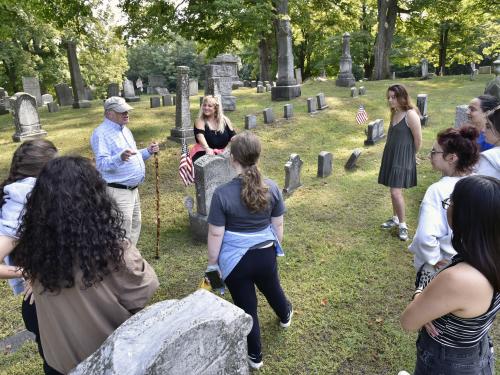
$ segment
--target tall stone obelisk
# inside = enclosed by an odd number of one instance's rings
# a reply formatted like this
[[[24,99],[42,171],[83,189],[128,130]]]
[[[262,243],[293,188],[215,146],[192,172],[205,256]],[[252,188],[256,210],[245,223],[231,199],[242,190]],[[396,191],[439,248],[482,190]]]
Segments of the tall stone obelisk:
[[[76,43],[73,41],[67,41],[66,44],[67,50],[68,62],[70,73],[73,92],[73,108],[87,108],[91,106],[91,102],[84,99],[84,87],[79,64],[76,51]]]
[[[180,143],[192,143],[195,141],[194,136],[193,126],[191,122],[189,94],[189,67],[185,66],[177,66],[177,76],[176,99],[176,117],[175,128],[171,129],[170,135],[167,139]]]
[[[352,73],[352,59],[350,53],[350,34],[346,32],[343,35],[343,48],[342,55],[340,61],[340,71],[336,81],[336,86],[349,87],[355,86],[355,79]]]
[[[271,97],[273,101],[286,100],[301,96],[301,86],[297,82],[294,76],[294,66],[291,34],[290,19],[288,13],[288,0],[277,0],[277,16],[278,18],[276,23],[277,27],[278,40],[278,77],[276,86],[271,88]]]

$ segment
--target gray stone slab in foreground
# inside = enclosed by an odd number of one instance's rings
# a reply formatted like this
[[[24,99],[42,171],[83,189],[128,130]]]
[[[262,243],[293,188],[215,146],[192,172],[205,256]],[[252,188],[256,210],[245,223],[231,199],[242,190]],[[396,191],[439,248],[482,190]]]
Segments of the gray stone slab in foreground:
[[[35,340],[35,335],[27,330],[24,330],[19,332],[0,341],[0,353],[13,353],[17,351],[24,343],[30,340],[33,341]]]
[[[199,290],[181,300],[170,300],[157,303],[136,314],[121,325],[103,344],[100,348],[72,371],[70,375],[118,375],[167,374],[171,375],[198,374],[249,374],[249,369],[246,361],[247,349],[246,337],[252,326],[252,318],[237,307],[205,290]]]

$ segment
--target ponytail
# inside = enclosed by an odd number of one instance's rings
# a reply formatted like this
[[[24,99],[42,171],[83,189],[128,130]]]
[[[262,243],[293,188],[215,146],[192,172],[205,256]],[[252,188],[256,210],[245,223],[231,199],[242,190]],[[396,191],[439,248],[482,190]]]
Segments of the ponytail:
[[[268,191],[269,189],[263,182],[262,176],[255,163],[245,169],[245,171],[242,175],[242,181],[241,198],[243,202],[252,213],[264,211],[268,206]]]

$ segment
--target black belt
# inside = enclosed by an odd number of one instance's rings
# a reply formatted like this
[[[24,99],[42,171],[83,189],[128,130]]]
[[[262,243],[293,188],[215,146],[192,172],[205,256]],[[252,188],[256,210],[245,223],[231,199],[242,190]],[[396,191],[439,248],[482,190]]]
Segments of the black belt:
[[[108,183],[107,185],[110,187],[121,189],[132,190],[136,189],[138,186],[139,185],[131,187],[125,185],[114,183]]]

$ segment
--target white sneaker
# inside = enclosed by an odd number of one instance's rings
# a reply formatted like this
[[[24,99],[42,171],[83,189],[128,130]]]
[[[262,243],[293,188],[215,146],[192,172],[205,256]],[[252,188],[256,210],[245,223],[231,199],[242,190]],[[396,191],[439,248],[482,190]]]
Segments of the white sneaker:
[[[402,370],[403,371],[398,372],[398,375],[412,375],[406,371]]]
[[[248,355],[247,357],[247,361],[251,369],[256,370],[260,369],[263,365],[263,361],[262,360],[259,362],[255,362],[253,358],[252,357]]]

